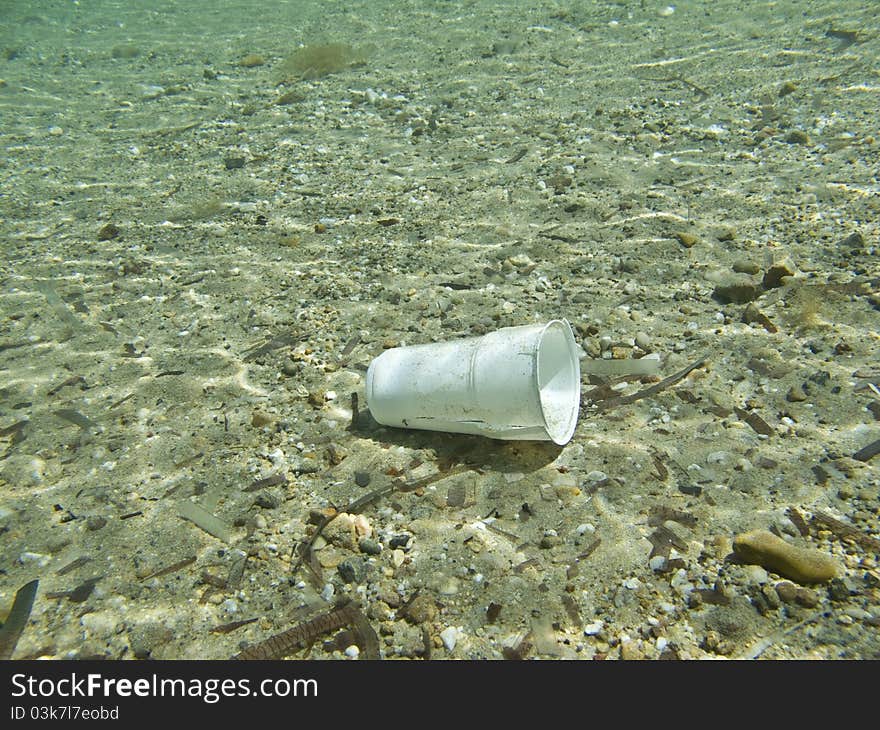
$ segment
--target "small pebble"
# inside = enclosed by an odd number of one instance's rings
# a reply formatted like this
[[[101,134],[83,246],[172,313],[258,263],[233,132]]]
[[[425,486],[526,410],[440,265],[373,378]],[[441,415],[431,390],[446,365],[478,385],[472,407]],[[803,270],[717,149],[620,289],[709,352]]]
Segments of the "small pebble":
[[[375,540],[368,538],[362,538],[358,544],[359,548],[362,553],[370,555],[377,555],[381,553],[382,548],[380,543]]]
[[[693,247],[699,240],[698,236],[692,233],[682,231],[678,231],[673,234],[682,246],[689,248]]]
[[[107,524],[107,520],[102,516],[94,515],[90,516],[86,519],[86,528],[91,531],[95,531],[100,529]]]
[[[585,625],[583,630],[585,635],[592,636],[598,635],[604,627],[604,623],[600,620],[598,620]]]
[[[646,352],[650,352],[652,348],[651,338],[644,332],[638,332],[635,336],[634,340],[636,345],[640,348]]]
[[[360,651],[357,645],[352,645],[347,647],[344,652],[347,657],[354,659],[358,658]]]
[[[762,286],[766,289],[777,288],[781,286],[785,283],[785,279],[794,275],[797,269],[792,262],[786,259],[773,263],[765,273],[762,282]]]
[[[737,260],[732,267],[734,272],[751,275],[757,274],[760,270],[760,266],[756,263],[744,260]]]
[[[448,627],[440,632],[440,637],[447,651],[451,652],[454,650],[460,635],[460,629],[457,627]]]
[[[371,481],[371,477],[369,473],[364,471],[356,471],[354,474],[354,478],[355,484],[359,487],[367,487]]]

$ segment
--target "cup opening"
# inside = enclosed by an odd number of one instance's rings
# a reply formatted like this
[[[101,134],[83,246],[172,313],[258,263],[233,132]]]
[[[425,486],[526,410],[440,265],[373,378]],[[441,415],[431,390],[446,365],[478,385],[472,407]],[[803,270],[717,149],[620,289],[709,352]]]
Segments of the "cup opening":
[[[551,440],[559,445],[564,445],[570,440],[574,432],[579,414],[580,400],[580,365],[575,342],[569,324],[563,321],[555,321],[549,323],[542,334],[537,353],[537,382],[541,406],[547,432]]]

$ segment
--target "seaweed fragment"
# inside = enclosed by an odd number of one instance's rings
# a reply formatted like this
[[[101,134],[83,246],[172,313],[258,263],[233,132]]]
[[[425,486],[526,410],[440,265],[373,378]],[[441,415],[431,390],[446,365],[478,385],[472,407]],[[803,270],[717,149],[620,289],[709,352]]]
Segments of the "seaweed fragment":
[[[77,603],[81,603],[87,600],[92,593],[96,584],[103,576],[97,576],[84,581],[71,590],[50,592],[45,594],[46,599],[57,599],[66,598],[72,602]]]
[[[761,435],[769,436],[773,434],[773,428],[760,416],[756,413],[735,406],[734,411],[737,416],[753,429],[757,433]]]
[[[26,436],[26,426],[31,422],[27,419],[22,419],[4,428],[0,429],[0,439],[9,436],[9,448],[3,458],[9,454],[13,446],[23,441]]]
[[[668,557],[670,553],[670,549],[673,547],[683,552],[687,551],[687,544],[670,529],[664,525],[659,525],[657,528],[648,538],[653,547],[649,556],[649,559],[659,555],[663,557]]]
[[[189,556],[166,567],[161,568],[146,576],[141,580],[147,580],[153,578],[160,577],[180,570],[196,562],[197,558],[196,556]]]
[[[357,619],[357,614],[361,613],[357,605],[352,602],[297,625],[285,631],[274,635],[262,641],[247,647],[230,658],[234,660],[279,660],[300,649],[312,644],[321,635],[347,626]]]
[[[288,481],[286,474],[282,472],[278,472],[267,477],[256,480],[243,490],[247,492],[257,491],[266,487],[280,485],[286,485]]]
[[[594,412],[602,412],[633,403],[637,401],[654,395],[675,384],[684,378],[691,372],[705,364],[708,358],[704,357],[670,376],[648,387],[629,395],[617,396],[616,392],[604,385],[596,389],[586,394],[589,400],[593,402],[595,406]]]
[[[376,660],[380,659],[380,645],[378,635],[369,622],[367,618],[356,604],[349,604],[353,606],[351,613],[351,625],[355,638],[355,642],[363,653],[363,659]]]
[[[599,546],[601,543],[601,539],[597,538],[581,553],[577,557],[577,561],[585,559],[591,555]]]
[[[649,510],[648,525],[653,526],[661,525],[667,521],[673,521],[687,527],[692,527],[696,525],[698,519],[694,515],[688,512],[679,510],[663,505],[656,505]]]
[[[570,594],[564,593],[561,597],[561,601],[566,612],[573,626],[578,629],[583,628],[582,620],[575,600]]]
[[[79,384],[82,391],[88,389],[85,379],[82,375],[76,375],[70,377],[47,391],[47,395],[52,396],[59,392],[63,388],[65,387]]]
[[[11,609],[4,624],[0,628],[0,660],[7,660],[11,658],[21,634],[29,619],[39,582],[38,580],[33,580],[18,589]]]
[[[96,426],[96,424],[78,411],[71,409],[58,409],[53,411],[53,415],[76,425],[84,432],[91,432]]]
[[[90,556],[81,556],[63,566],[56,571],[56,575],[64,575],[74,570],[91,561]]]
[[[292,346],[305,339],[306,335],[292,332],[286,332],[275,336],[260,345],[254,345],[245,352],[243,358],[246,363],[254,360],[261,356],[287,346]]]
[[[809,535],[809,528],[800,512],[795,507],[791,506],[785,512],[802,537]]]
[[[254,618],[239,620],[223,624],[215,627],[210,630],[211,633],[225,634],[257,621],[259,618]]]
[[[233,534],[232,527],[223,520],[194,502],[183,500],[178,504],[178,515],[184,519],[192,522],[201,529],[215,537],[227,543],[231,541]]]
[[[812,520],[817,523],[823,525],[838,537],[842,539],[848,538],[859,544],[876,552],[880,552],[880,540],[864,533],[856,528],[838,520],[823,512],[819,511],[813,511]]]
[[[879,453],[880,453],[880,439],[878,439],[853,453],[852,458],[858,461],[864,462],[868,461]]]

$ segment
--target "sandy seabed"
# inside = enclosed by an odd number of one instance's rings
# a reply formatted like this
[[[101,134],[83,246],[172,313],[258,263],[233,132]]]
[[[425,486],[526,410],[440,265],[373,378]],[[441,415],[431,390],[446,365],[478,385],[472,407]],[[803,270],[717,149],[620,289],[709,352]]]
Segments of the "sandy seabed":
[[[14,657],[223,659],[289,628],[303,625],[310,658],[853,658],[880,657],[880,533],[878,311],[878,37],[870,3],[665,3],[358,2],[322,9],[320,3],[177,3],[146,11],[122,2],[8,2],[0,13],[0,177],[0,606],[7,610],[20,586],[39,578],[39,589]],[[584,353],[582,418],[567,446],[382,428],[368,415],[363,392],[366,367],[384,348],[457,338],[557,318],[569,319]],[[838,577],[803,587],[732,553],[733,536],[759,528],[835,560]],[[660,356],[657,376],[613,386],[589,375],[593,359],[628,359]],[[705,362],[674,385],[617,408],[607,399],[647,387],[705,357]],[[300,564],[298,548],[335,513]]]

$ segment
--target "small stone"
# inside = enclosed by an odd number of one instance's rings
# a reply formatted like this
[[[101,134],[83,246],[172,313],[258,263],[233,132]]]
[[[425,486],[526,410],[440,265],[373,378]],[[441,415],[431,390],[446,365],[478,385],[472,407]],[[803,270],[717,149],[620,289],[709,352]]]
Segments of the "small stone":
[[[252,411],[251,421],[251,425],[256,428],[261,428],[272,424],[276,421],[275,417],[270,414],[258,410]]]
[[[341,551],[335,547],[328,545],[319,550],[315,550],[314,554],[321,567],[327,569],[336,569],[343,561],[343,555]]]
[[[96,515],[91,515],[86,520],[86,528],[91,531],[95,531],[100,529],[104,527],[107,523],[107,519],[102,516]]]
[[[799,586],[795,594],[795,603],[806,608],[815,608],[819,603],[819,597],[816,592],[807,588]]]
[[[265,63],[264,57],[258,54],[248,54],[239,61],[239,66],[249,68],[260,66]]]
[[[801,130],[793,130],[785,136],[785,141],[790,144],[795,144],[810,145],[810,138],[807,133]]]
[[[282,364],[282,372],[284,375],[291,376],[296,375],[299,373],[301,366],[290,358],[286,358]]]
[[[768,268],[764,275],[762,282],[762,286],[766,289],[778,288],[784,284],[787,277],[795,276],[796,268],[789,260],[783,260],[774,263]]]
[[[326,453],[329,463],[334,466],[339,465],[348,455],[348,450],[336,443],[331,443],[327,445]]]
[[[756,530],[736,535],[733,544],[734,552],[744,562],[761,565],[765,568],[799,583],[818,583],[830,581],[838,574],[838,567],[835,561],[829,556],[815,549],[795,546],[783,540],[767,530]]]
[[[240,169],[244,167],[246,163],[246,158],[239,156],[230,156],[225,158],[224,159],[224,165],[226,170]]]
[[[278,507],[281,500],[277,495],[271,492],[261,492],[255,500],[255,504],[260,507],[266,509],[274,509]]]
[[[604,623],[599,619],[584,626],[584,634],[590,636],[596,636],[602,631],[604,627]]]
[[[411,602],[406,609],[404,617],[413,624],[420,624],[432,621],[436,618],[438,610],[435,602],[431,595],[427,593],[419,593]]]
[[[358,546],[361,552],[368,555],[378,555],[382,552],[382,547],[380,543],[370,538],[364,538],[359,541]]]
[[[635,660],[643,660],[645,657],[637,642],[633,640],[623,641],[620,646],[620,659],[632,661]]]
[[[781,581],[775,585],[776,592],[780,599],[785,603],[794,603],[796,598],[798,586],[790,581]]]
[[[786,81],[781,84],[778,93],[779,97],[783,97],[788,95],[796,91],[798,87],[795,83],[790,81]]]
[[[360,651],[357,645],[350,645],[345,649],[344,654],[350,658],[354,659],[358,658]]]
[[[335,519],[328,523],[324,529],[322,535],[327,542],[348,550],[354,550],[356,543],[356,535],[353,516],[344,512],[337,515]]]
[[[717,233],[717,239],[722,242],[726,242],[733,241],[736,237],[736,229],[731,226],[723,226]]]
[[[798,385],[790,387],[785,397],[788,402],[802,402],[807,400],[808,396],[804,392],[802,386]]]
[[[835,246],[857,250],[861,250],[865,248],[866,241],[862,233],[858,231],[855,231],[844,238],[836,242]]]
[[[358,558],[351,558],[340,563],[337,567],[337,571],[345,584],[353,583],[357,583],[362,576],[364,571],[364,565],[362,560]]]
[[[354,478],[355,484],[359,487],[365,488],[370,484],[371,480],[371,476],[368,472],[362,471],[356,471],[354,474]]]
[[[839,578],[834,578],[831,582],[829,588],[829,597],[834,601],[848,601],[850,597],[850,590],[845,581]]]
[[[643,332],[638,332],[635,336],[634,340],[636,345],[641,349],[647,352],[651,352],[652,346],[650,336]]]
[[[112,223],[107,223],[99,229],[97,236],[98,241],[107,241],[118,237],[122,233],[119,227]]]
[[[129,633],[129,644],[135,657],[139,659],[150,659],[154,653],[173,638],[173,631],[168,627],[159,623],[147,623],[133,627]]]
[[[746,304],[757,298],[761,292],[760,288],[752,282],[748,281],[738,281],[727,284],[724,284],[716,286],[712,295],[715,300],[723,304]]]
[[[756,263],[744,260],[738,260],[733,264],[732,268],[734,272],[750,275],[754,275],[760,272],[760,266]]]
[[[454,650],[460,635],[460,629],[457,627],[448,627],[440,632],[440,637],[447,651],[451,652]]]
[[[693,247],[699,240],[698,236],[692,233],[682,231],[678,231],[673,234],[680,244],[687,248]]]

